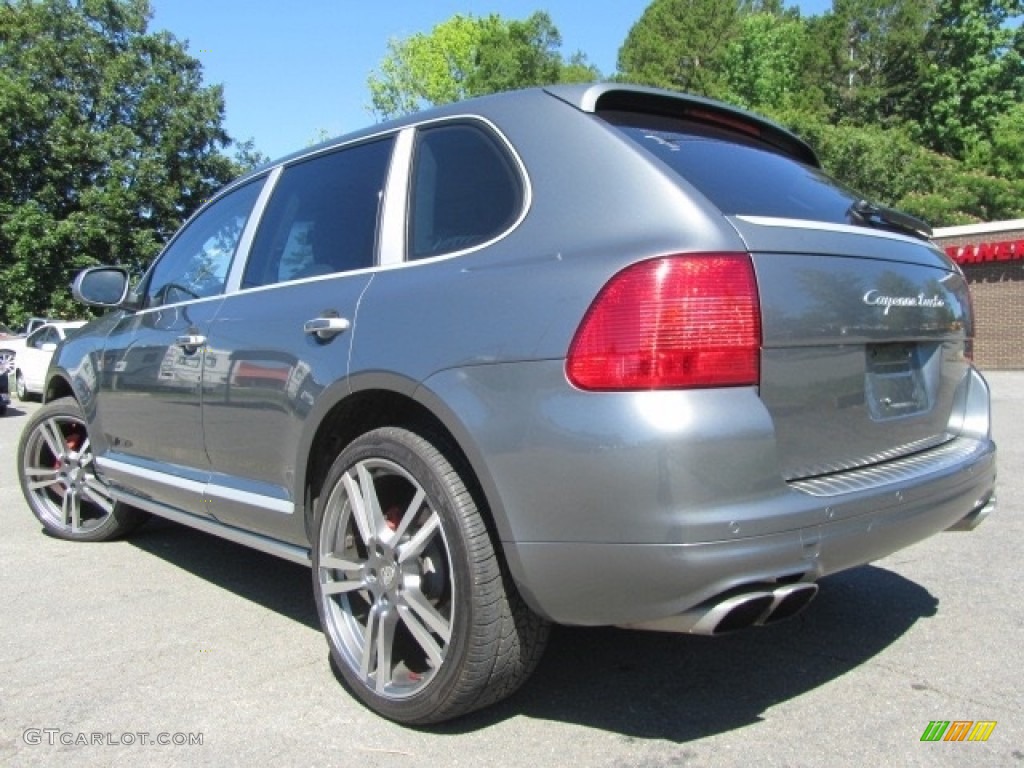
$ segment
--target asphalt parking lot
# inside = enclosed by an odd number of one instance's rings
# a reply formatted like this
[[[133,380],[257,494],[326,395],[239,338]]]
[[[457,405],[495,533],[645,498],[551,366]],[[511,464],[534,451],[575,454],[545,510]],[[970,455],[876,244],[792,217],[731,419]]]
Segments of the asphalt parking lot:
[[[494,708],[438,729],[410,730],[379,719],[348,696],[331,671],[312,600],[309,570],[165,521],[153,521],[127,541],[96,545],[70,544],[45,536],[22,499],[15,475],[15,446],[23,425],[37,405],[15,403],[0,423],[0,721],[0,764],[15,766],[251,766],[669,766],[1024,765],[1024,593],[1021,561],[1024,533],[1024,372],[990,373],[994,396],[995,430],[1000,450],[999,509],[974,533],[945,533],[874,564],[825,579],[819,597],[802,616],[777,626],[721,638],[662,635],[611,629],[558,629],[538,673],[518,695]],[[996,721],[987,742],[921,742],[922,733],[932,721]]]

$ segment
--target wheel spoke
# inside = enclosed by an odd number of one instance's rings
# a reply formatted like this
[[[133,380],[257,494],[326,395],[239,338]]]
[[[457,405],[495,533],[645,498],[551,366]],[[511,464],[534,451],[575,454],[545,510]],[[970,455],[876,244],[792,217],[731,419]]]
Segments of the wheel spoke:
[[[33,468],[25,468],[24,472],[27,478],[31,478],[28,483],[29,490],[37,490],[48,487],[57,482],[59,474],[55,468],[35,467]]]
[[[380,623],[377,635],[375,669],[375,688],[378,693],[383,693],[388,685],[392,680],[392,652],[394,644],[394,637],[397,624],[397,614],[393,611],[386,611],[380,615]]]
[[[413,537],[398,548],[398,562],[403,563],[411,557],[420,555],[440,526],[440,519],[437,513],[431,509],[430,515]]]
[[[362,568],[362,564],[355,561],[349,560],[333,555],[326,555],[321,557],[320,562],[320,567],[325,569],[338,570],[345,572],[358,571]]]
[[[62,432],[58,423],[53,419],[49,419],[40,425],[39,433],[46,443],[51,452],[55,458],[61,458],[66,452],[66,443]]]
[[[443,661],[443,652],[429,632],[415,615],[409,607],[401,605],[398,610],[402,620],[418,644],[426,654],[432,665],[435,669],[440,667]]]
[[[446,643],[450,641],[451,631],[450,622],[436,610],[418,587],[405,588],[403,594],[404,602],[427,627],[442,638]]]
[[[352,472],[347,472],[341,477],[349,500],[350,508],[360,535],[365,544],[373,540],[373,529],[371,520],[367,512],[362,491],[358,482],[352,476]]]
[[[325,583],[322,587],[322,592],[324,596],[330,596],[339,594],[343,594],[359,590],[365,587],[365,583],[361,580],[353,580],[331,581]]]
[[[363,633],[360,666],[360,675],[363,680],[368,680],[370,675],[377,646],[377,637],[380,627],[380,616],[381,610],[379,604],[374,604],[369,611],[365,628]]]
[[[402,517],[394,532],[394,540],[399,541],[418,513],[426,497],[425,491],[421,488],[417,488],[414,497]]]
[[[68,488],[62,500],[62,510],[64,525],[70,524],[72,532],[79,532],[81,527],[81,518],[80,501],[76,492],[73,488]]]
[[[357,465],[358,478],[365,504],[364,509],[367,518],[368,526],[375,539],[378,537],[378,531],[385,530],[386,528],[376,489],[375,481],[364,463]]]
[[[114,508],[114,500],[105,486],[96,477],[87,477],[85,486],[81,490],[81,494],[83,498],[101,508],[104,512],[108,514],[112,512]]]

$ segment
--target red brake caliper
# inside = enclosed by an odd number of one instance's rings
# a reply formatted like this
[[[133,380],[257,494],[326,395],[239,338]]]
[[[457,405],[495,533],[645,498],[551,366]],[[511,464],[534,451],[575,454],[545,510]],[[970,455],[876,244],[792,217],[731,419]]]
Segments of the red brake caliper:
[[[74,431],[65,436],[65,443],[66,447],[69,452],[77,452],[81,446],[83,439],[81,433]],[[62,497],[65,492],[65,488],[58,483],[54,483],[53,491]],[[59,470],[63,463],[60,456],[55,457],[54,469]]]

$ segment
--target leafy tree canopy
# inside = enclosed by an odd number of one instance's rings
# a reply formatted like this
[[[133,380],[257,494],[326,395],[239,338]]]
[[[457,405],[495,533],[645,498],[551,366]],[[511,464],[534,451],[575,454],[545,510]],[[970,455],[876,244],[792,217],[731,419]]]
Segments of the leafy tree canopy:
[[[730,44],[741,34],[741,16],[752,7],[746,0],[653,0],[630,30],[619,53],[618,68],[631,82],[685,91],[701,95],[714,96],[723,92],[726,86],[724,68]]]
[[[203,86],[200,63],[169,32],[147,33],[151,13],[148,0],[8,0],[0,5],[0,314],[7,323],[18,324],[31,314],[70,316],[82,311],[72,304],[67,286],[77,270],[98,263],[115,263],[139,270],[203,199],[249,164],[263,160],[250,141],[239,146],[234,161],[221,152],[232,143],[223,129],[224,103],[220,86]]]
[[[832,9],[819,17],[803,18],[778,0],[653,0],[628,33],[619,54],[619,79],[698,93],[731,102],[775,118],[810,140],[830,173],[867,195],[943,225],[1024,216],[1024,30],[1019,23],[1024,7],[1022,0],[834,0]]]
[[[561,36],[547,13],[537,12],[524,20],[507,20],[495,14],[484,17],[458,14],[436,26],[429,32],[389,41],[387,55],[368,79],[372,109],[382,120],[417,111],[423,106],[444,104],[470,97],[531,86],[563,82],[585,82],[597,80],[601,75],[580,52],[565,60],[560,52]]]

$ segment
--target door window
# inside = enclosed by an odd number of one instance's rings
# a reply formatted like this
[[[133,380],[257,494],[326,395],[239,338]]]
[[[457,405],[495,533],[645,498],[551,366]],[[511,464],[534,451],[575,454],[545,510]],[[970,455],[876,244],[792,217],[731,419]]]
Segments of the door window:
[[[265,179],[261,178],[236,189],[214,203],[186,226],[175,238],[161,256],[152,270],[146,293],[146,305],[152,307],[214,296],[222,293],[237,246]]]
[[[476,125],[455,124],[423,129],[418,138],[412,185],[408,252],[410,259],[420,259],[474,247],[498,237],[515,223],[522,210],[524,193],[522,180],[507,150],[486,130]]]
[[[259,227],[242,283],[243,289],[303,278],[367,268],[374,266],[380,206],[394,139],[389,138],[349,147],[310,159],[286,168],[275,189]]]

